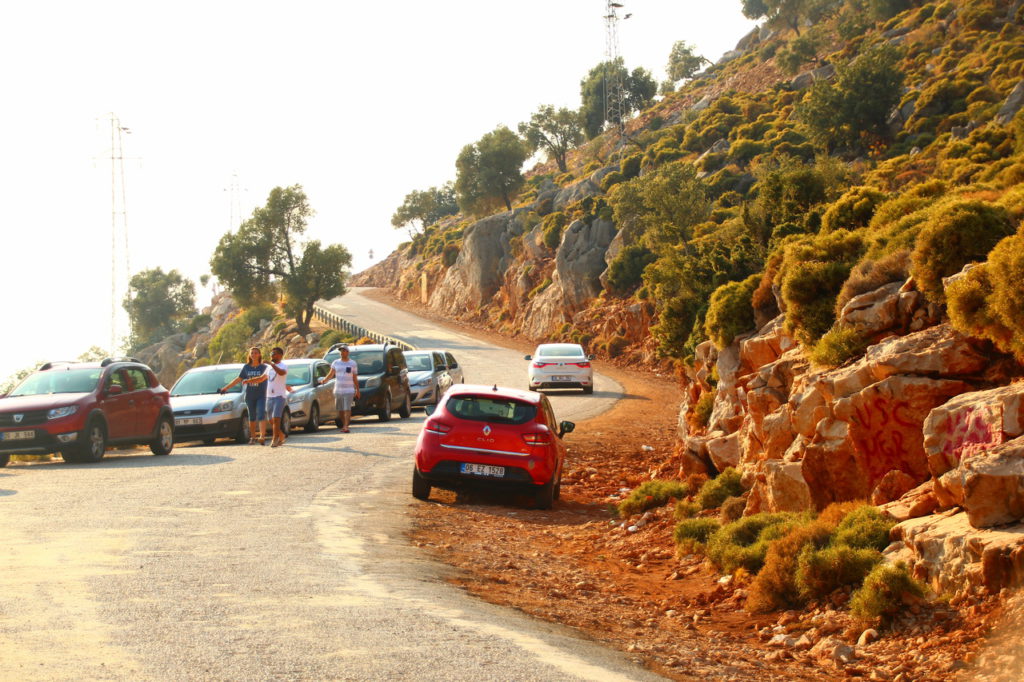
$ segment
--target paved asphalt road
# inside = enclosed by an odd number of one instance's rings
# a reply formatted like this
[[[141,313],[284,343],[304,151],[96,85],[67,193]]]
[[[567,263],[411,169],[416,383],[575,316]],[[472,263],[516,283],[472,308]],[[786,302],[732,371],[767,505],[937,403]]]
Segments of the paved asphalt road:
[[[315,434],[295,434],[284,447],[182,444],[167,458],[152,457],[146,449],[111,453],[98,464],[14,463],[0,472],[0,680],[640,680],[656,678],[621,655],[562,629],[474,599],[443,581],[447,569],[432,562],[406,540],[410,498],[411,449],[423,416],[417,410],[410,419],[384,423],[361,417],[347,436],[327,425]],[[330,302],[330,308],[364,325],[424,346],[448,346],[463,362],[468,380],[522,385],[526,366],[518,352],[492,348],[355,294]],[[558,396],[553,400],[559,419],[583,419],[613,403],[620,387],[600,377],[594,397]]]

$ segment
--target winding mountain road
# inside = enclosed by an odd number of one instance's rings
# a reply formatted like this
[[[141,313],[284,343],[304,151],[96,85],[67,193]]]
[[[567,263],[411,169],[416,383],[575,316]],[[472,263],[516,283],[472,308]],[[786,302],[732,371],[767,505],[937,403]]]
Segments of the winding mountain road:
[[[0,471],[0,680],[642,680],[658,678],[624,657],[572,632],[472,598],[444,581],[447,570],[407,543],[409,505],[415,504],[409,493],[411,452],[423,415],[417,410],[410,419],[384,423],[359,417],[350,435],[325,426],[316,434],[296,434],[281,448],[235,445],[178,445],[171,457],[153,457],[145,450],[114,451],[98,464],[14,463]],[[525,365],[520,352],[496,348],[355,293],[324,304],[354,322],[425,347],[447,347],[462,361],[468,381],[519,386],[525,381]],[[601,413],[618,399],[619,385],[598,376],[594,396],[557,395],[552,398],[558,419],[580,420]]]

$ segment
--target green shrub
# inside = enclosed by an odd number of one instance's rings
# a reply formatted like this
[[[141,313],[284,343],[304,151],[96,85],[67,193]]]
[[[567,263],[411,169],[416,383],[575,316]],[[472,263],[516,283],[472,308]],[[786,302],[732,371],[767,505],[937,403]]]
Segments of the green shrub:
[[[278,335],[288,327],[288,323],[286,320],[282,320],[274,325],[272,332],[274,336]]]
[[[608,267],[608,274],[606,280],[608,288],[614,295],[625,296],[633,292],[641,283],[644,270],[648,265],[656,260],[654,253],[642,245],[633,244],[623,248],[613,259]]]
[[[628,345],[627,339],[620,335],[616,335],[609,339],[606,345],[606,350],[609,357],[614,358],[619,356]]]
[[[746,608],[753,613],[764,613],[786,607],[796,607],[802,605],[805,599],[796,582],[797,564],[800,555],[804,548],[818,549],[827,546],[834,526],[820,520],[816,520],[807,524],[798,525],[792,528],[783,536],[771,544],[766,554],[763,568],[756,576],[750,587]]]
[[[873,568],[882,558],[881,552],[873,549],[859,549],[842,545],[833,545],[822,549],[806,547],[799,553],[796,577],[796,583],[802,595],[808,599],[825,597],[837,589],[846,585],[859,585]]]
[[[1024,362],[1024,321],[1020,313],[1020,301],[1024,300],[1024,235],[1019,234],[1000,241],[990,254],[988,262],[974,267],[950,286],[947,292],[949,316],[954,327],[963,333],[990,340],[1002,351],[1014,354],[1018,361]]]
[[[532,299],[541,293],[552,284],[551,278],[546,278],[530,291],[527,296],[528,300]]]
[[[863,585],[853,593],[850,604],[852,613],[857,617],[864,620],[886,619],[901,612],[907,604],[924,597],[926,588],[911,576],[904,562],[894,564],[880,563],[874,567],[864,580]]]
[[[719,350],[723,349],[730,345],[737,335],[753,330],[755,325],[753,309],[751,301],[760,280],[760,275],[752,275],[742,281],[726,283],[714,291],[710,299],[705,321],[705,332]]]
[[[743,515],[746,505],[746,499],[739,496],[733,496],[728,498],[722,503],[720,511],[721,519],[725,522],[731,522],[740,519]]]
[[[827,367],[838,367],[853,358],[862,355],[870,344],[870,340],[854,327],[843,325],[837,323],[819,339],[810,352],[810,359],[817,365]]]
[[[349,342],[354,341],[353,337],[339,330],[332,329],[323,333],[320,338],[318,344],[318,348],[325,349],[336,343]]]
[[[690,519],[696,516],[701,510],[700,505],[693,501],[680,499],[676,503],[674,511],[674,518],[677,520],[681,520]]]
[[[210,357],[214,364],[237,362],[245,362],[252,330],[248,323],[240,316],[221,327],[210,342],[208,352]]]
[[[689,518],[681,521],[676,525],[673,535],[675,542],[683,551],[692,551],[707,543],[709,537],[721,528],[720,524],[717,520],[710,518]]]
[[[928,298],[935,302],[946,302],[941,279],[958,272],[969,262],[983,260],[998,241],[1012,233],[1009,215],[1003,207],[977,200],[956,200],[938,206],[918,235],[912,255],[912,273],[919,287]]]
[[[706,392],[701,394],[694,406],[691,424],[697,430],[705,428],[709,422],[714,408],[714,392]]]
[[[845,546],[856,549],[873,549],[879,551],[884,550],[890,543],[889,537],[890,531],[895,524],[893,520],[872,505],[865,504],[853,510],[844,517],[837,527],[832,544],[838,546]]]
[[[877,259],[873,259],[866,256],[852,269],[849,276],[843,285],[837,297],[835,310],[838,315],[849,301],[856,296],[873,291],[887,284],[905,281],[909,275],[910,249],[899,249]]]
[[[551,213],[544,217],[541,224],[543,244],[549,249],[553,250],[557,248],[561,240],[562,233],[568,222],[568,217],[561,211]]]
[[[762,142],[744,138],[735,141],[731,146],[729,150],[729,158],[742,166],[749,164],[751,160],[767,151],[766,145]]]
[[[193,334],[206,327],[208,327],[212,320],[212,316],[208,314],[200,314],[193,318],[189,323],[186,329],[187,333]]]
[[[823,216],[821,228],[822,232],[831,232],[840,229],[852,230],[868,225],[875,211],[876,207],[886,199],[885,194],[870,187],[861,186],[852,188],[830,206]]]
[[[638,176],[640,174],[643,156],[640,152],[627,157],[620,162],[620,171],[623,177],[628,180]]]
[[[254,333],[260,331],[260,322],[263,320],[272,321],[276,314],[276,310],[270,303],[264,303],[246,309],[241,315],[240,318],[249,329]]]
[[[460,248],[458,244],[454,243],[447,243],[444,247],[442,253],[442,262],[445,267],[450,267],[454,265],[460,252]]]
[[[708,538],[706,545],[707,556],[720,570],[731,573],[740,567],[751,573],[756,573],[761,569],[770,543],[785,535],[792,526],[807,518],[790,512],[781,513],[759,513],[724,525]]]
[[[740,473],[734,468],[728,467],[716,477],[706,482],[698,493],[696,500],[704,510],[720,507],[727,498],[741,495],[743,491]]]
[[[690,492],[686,484],[680,481],[662,480],[655,479],[644,483],[636,488],[623,500],[618,505],[619,516],[627,516],[640,513],[649,509],[666,505],[672,499],[680,500],[686,497]]]
[[[604,176],[601,181],[601,190],[606,193],[611,189],[611,187],[627,179],[625,175],[618,171],[611,171]]]

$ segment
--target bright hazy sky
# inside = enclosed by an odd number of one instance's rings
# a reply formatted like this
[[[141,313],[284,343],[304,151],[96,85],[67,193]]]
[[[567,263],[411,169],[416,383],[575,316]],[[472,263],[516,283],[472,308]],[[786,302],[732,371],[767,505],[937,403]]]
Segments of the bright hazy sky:
[[[111,310],[111,111],[131,133],[123,136],[129,259],[132,272],[158,266],[199,280],[222,233],[232,228],[231,189],[237,174],[237,219],[247,218],[275,186],[302,184],[316,213],[307,234],[326,243],[342,243],[353,253],[355,272],[388,254],[406,235],[390,226],[391,214],[411,189],[424,189],[455,179],[454,161],[461,148],[502,123],[513,129],[541,104],[579,107],[579,81],[605,56],[604,0],[442,0],[238,2],[173,2],[7,2],[0,28],[0,58],[5,67],[0,132],[0,190],[3,194],[4,257],[0,277],[5,303],[0,378],[43,359],[72,359],[91,346],[109,347]],[[622,0],[619,46],[628,68],[646,67],[660,83],[673,42],[684,39],[713,61],[732,48],[753,24],[741,16],[739,0]],[[118,274],[118,302],[127,281]],[[208,302],[209,292],[199,291],[200,306]]]

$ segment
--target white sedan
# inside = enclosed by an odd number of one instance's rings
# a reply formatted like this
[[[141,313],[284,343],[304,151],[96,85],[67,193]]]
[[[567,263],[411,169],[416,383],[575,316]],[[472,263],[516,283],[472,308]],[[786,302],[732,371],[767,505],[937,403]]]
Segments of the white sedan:
[[[585,394],[593,393],[593,371],[591,365],[594,356],[586,354],[581,345],[565,343],[540,344],[532,355],[526,355],[525,359],[531,362],[528,369],[529,390],[537,390],[543,388],[581,388]]]

